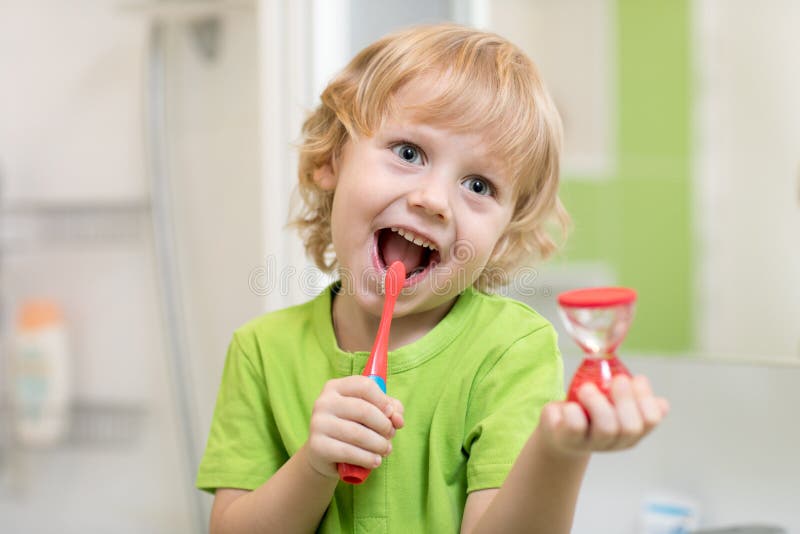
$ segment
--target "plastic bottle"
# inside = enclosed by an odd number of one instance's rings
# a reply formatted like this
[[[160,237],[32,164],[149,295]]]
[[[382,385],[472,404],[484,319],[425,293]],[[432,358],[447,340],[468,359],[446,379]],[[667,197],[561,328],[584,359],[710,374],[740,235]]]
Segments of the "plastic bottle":
[[[667,493],[663,493],[648,496],[642,501],[639,534],[689,534],[697,528],[698,518],[698,508],[694,501],[684,496]]]
[[[14,419],[16,437],[22,444],[30,446],[49,446],[58,443],[65,435],[69,427],[72,389],[67,335],[61,311],[55,302],[48,300],[31,300],[23,303],[19,308],[14,353],[12,362]]]

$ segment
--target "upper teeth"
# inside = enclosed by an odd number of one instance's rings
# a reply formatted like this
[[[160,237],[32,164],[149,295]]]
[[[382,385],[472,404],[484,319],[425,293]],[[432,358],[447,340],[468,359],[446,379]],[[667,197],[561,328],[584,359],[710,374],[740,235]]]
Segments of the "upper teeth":
[[[396,233],[403,237],[407,240],[417,245],[425,247],[431,250],[437,250],[436,246],[429,242],[414,234],[413,232],[396,227],[392,227],[391,230]]]

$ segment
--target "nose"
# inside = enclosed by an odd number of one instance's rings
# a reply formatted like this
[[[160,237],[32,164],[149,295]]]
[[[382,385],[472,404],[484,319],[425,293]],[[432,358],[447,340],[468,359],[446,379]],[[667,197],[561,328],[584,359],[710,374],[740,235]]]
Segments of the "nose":
[[[437,218],[444,221],[449,220],[452,215],[446,184],[434,179],[430,179],[425,181],[411,191],[408,195],[408,204],[413,208],[422,209],[426,214]]]

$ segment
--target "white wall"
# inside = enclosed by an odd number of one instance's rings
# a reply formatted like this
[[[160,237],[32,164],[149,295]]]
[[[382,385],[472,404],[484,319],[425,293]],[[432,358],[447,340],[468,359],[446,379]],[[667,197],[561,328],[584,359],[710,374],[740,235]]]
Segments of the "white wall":
[[[665,491],[686,496],[699,504],[700,527],[715,527],[759,523],[781,526],[791,533],[800,532],[800,515],[797,508],[800,491],[800,426],[796,408],[800,405],[800,367],[769,366],[692,359],[623,356],[632,373],[648,375],[657,392],[669,398],[672,412],[658,429],[631,451],[594,455],[580,495],[573,534],[633,534],[642,500],[649,493]],[[566,373],[570,378],[579,359],[568,357]]]
[[[204,55],[190,21],[176,21],[168,25],[165,35],[167,100],[168,165],[183,317],[192,372],[190,378],[199,417],[197,423],[199,453],[204,448],[227,346],[235,329],[263,311],[263,298],[249,286],[250,273],[264,262],[264,240],[269,236],[262,226],[258,48],[257,12],[253,9],[227,12],[219,16],[217,30],[212,30],[208,42],[215,43],[211,58]]]
[[[186,472],[186,442],[182,439],[174,379],[191,383],[196,413],[194,447],[203,450],[226,347],[234,328],[263,310],[263,298],[249,290],[249,273],[263,261],[264,234],[261,223],[258,33],[256,10],[243,4],[222,14],[217,52],[213,60],[203,58],[178,6],[171,15],[166,34],[169,142],[168,165],[172,182],[172,220],[175,225],[180,286],[191,366],[179,376],[172,376],[148,207],[149,181],[145,122],[149,14],[121,8],[121,2],[82,0],[67,5],[57,0],[16,1],[0,4],[0,72],[11,73],[0,86],[0,172],[4,186],[4,241],[0,261],[0,297],[10,330],[16,303],[27,296],[48,296],[62,304],[71,341],[76,398],[83,428],[62,445],[37,451],[13,442],[3,419],[0,423],[0,532],[195,532],[193,501],[198,494]],[[59,214],[40,226],[34,206],[53,206]],[[0,383],[3,378],[8,352],[1,350]],[[127,215],[113,215],[119,205],[127,206]],[[7,415],[0,399],[0,417]],[[5,211],[14,205],[17,216]]]
[[[67,442],[59,446],[35,450],[13,440],[8,429],[4,404],[0,449],[0,531],[7,532],[158,532],[176,532],[190,529],[190,507],[180,466],[182,457],[169,381],[147,212],[144,208],[149,191],[143,140],[143,84],[147,29],[143,19],[122,15],[111,1],[83,0],[66,5],[56,0],[5,1],[0,8],[0,71],[5,74],[0,89],[0,158],[4,188],[4,238],[0,260],[0,299],[10,332],[18,301],[35,296],[52,298],[62,306],[70,339],[75,398],[75,424]],[[107,217],[118,205],[127,206],[128,215]],[[0,356],[0,368],[7,368],[8,342]],[[40,226],[42,204],[53,209]],[[27,232],[25,220],[42,231]],[[17,216],[5,212],[12,206]]]
[[[796,57],[800,48],[800,4],[794,0],[771,0],[760,2],[757,10],[749,0],[697,0],[693,2],[696,93],[695,118],[695,192],[697,199],[695,219],[700,239],[696,250],[700,269],[697,282],[698,350],[750,360],[755,353],[766,358],[785,358],[800,362],[800,175],[800,62]]]
[[[564,126],[563,152],[561,171],[563,177],[578,176],[582,179],[608,179],[616,173],[617,102],[616,93],[616,13],[615,2],[608,0],[493,0],[485,2],[487,22],[491,30],[497,31],[517,45],[534,61],[560,113]]]
[[[121,17],[113,2],[84,0],[69,3],[41,0],[29,2],[6,0],[0,8],[0,63],[3,67],[3,81],[0,85],[0,173],[5,176],[4,196],[9,200],[24,199],[70,201],[130,199],[147,195],[146,182],[141,179],[144,169],[143,146],[130,140],[123,132],[141,132],[143,127],[141,92],[143,50],[146,34],[141,20]]]

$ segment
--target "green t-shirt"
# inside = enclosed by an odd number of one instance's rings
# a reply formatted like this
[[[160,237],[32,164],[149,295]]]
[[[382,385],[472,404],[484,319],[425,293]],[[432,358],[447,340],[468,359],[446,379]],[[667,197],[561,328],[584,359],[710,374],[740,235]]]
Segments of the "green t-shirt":
[[[553,326],[534,311],[517,301],[468,289],[462,294],[445,318],[423,338],[388,353],[387,393],[403,402],[405,425],[392,440],[393,451],[362,485],[354,486],[340,482],[317,531],[325,533],[458,533],[468,492],[501,486],[518,454],[537,423],[543,404],[563,397],[563,369]],[[312,301],[256,318],[235,332],[229,348],[207,446],[196,481],[198,488],[210,491],[223,487],[254,490],[268,480],[307,440],[312,406],[328,380],[362,372],[368,352],[345,352],[338,347],[331,320],[332,287]]]

